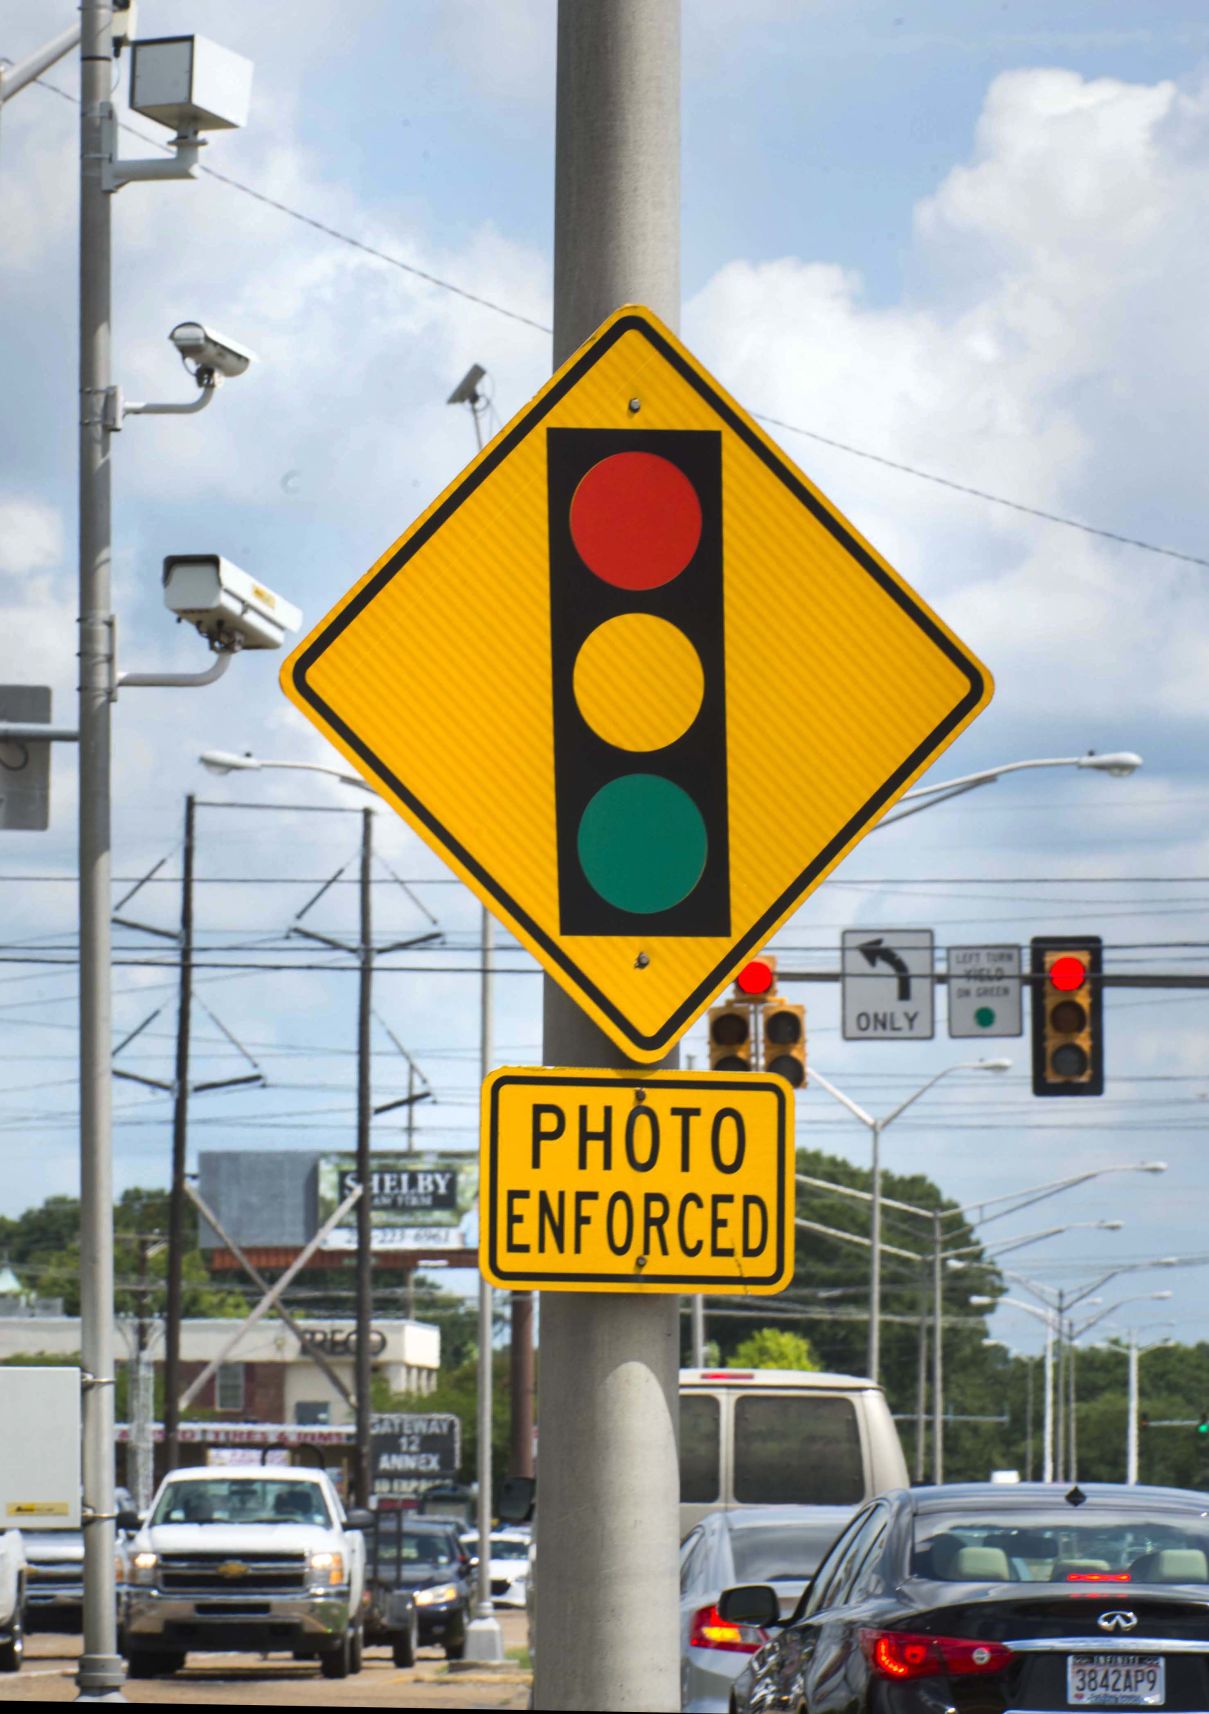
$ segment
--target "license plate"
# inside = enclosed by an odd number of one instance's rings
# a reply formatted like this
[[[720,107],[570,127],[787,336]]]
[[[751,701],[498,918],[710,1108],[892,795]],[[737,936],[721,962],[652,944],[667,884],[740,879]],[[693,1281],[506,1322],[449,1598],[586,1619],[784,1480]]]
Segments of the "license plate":
[[[1069,1657],[1067,1663],[1067,1699],[1070,1706],[1142,1708],[1163,1706],[1165,1700],[1165,1662],[1162,1656],[1095,1654]]]

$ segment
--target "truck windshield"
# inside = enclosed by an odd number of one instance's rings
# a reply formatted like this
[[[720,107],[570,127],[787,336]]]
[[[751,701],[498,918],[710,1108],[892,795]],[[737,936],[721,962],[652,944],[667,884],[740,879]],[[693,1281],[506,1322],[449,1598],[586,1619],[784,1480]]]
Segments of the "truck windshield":
[[[219,1477],[168,1482],[150,1520],[152,1524],[199,1523],[239,1524],[290,1523],[330,1527],[332,1522],[321,1487],[312,1481],[288,1481],[272,1478],[235,1480]]]

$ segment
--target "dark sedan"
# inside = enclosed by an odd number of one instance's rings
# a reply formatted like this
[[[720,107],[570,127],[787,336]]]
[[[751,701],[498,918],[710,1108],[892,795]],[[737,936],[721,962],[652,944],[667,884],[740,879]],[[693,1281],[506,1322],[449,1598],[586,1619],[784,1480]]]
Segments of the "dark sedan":
[[[731,1692],[733,1714],[776,1709],[795,1714],[1009,1714],[1089,1708],[1209,1711],[1209,1496],[1180,1490],[1093,1484],[1077,1487],[978,1484],[884,1494],[861,1509],[827,1554],[792,1617],[782,1623],[776,1590],[765,1584],[733,1587],[717,1602],[721,1615],[762,1642]]]

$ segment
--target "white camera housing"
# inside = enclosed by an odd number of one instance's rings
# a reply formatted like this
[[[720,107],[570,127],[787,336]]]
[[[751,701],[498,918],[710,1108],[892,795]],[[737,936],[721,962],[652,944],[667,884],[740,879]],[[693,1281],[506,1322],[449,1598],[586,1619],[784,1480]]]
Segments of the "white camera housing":
[[[168,336],[187,366],[192,365],[192,371],[201,385],[210,385],[215,374],[229,379],[243,374],[256,357],[250,349],[196,321],[185,321],[173,328]]]
[[[131,47],[130,107],[144,116],[174,129],[178,135],[193,134],[201,130],[239,128],[247,123],[253,71],[252,62],[202,36],[182,36],[135,41]]]
[[[214,647],[221,650],[280,648],[286,632],[300,629],[302,612],[237,566],[216,554],[168,555],[163,562],[164,603],[178,618],[191,622]]]

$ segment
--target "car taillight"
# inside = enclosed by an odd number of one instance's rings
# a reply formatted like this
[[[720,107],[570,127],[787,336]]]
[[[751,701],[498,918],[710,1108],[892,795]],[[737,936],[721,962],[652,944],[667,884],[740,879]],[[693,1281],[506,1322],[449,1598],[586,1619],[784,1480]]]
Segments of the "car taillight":
[[[862,1648],[875,1674],[890,1681],[945,1676],[963,1676],[994,1673],[1006,1667],[1011,1658],[1011,1650],[999,1643],[897,1631],[865,1629],[860,1634]]]
[[[1071,1572],[1066,1575],[1066,1581],[1072,1583],[1125,1583],[1131,1581],[1131,1572],[1100,1572]]]
[[[754,1653],[768,1640],[766,1632],[761,1628],[733,1622],[722,1617],[716,1606],[711,1604],[697,1610],[693,1616],[689,1639],[689,1646],[735,1652]]]

